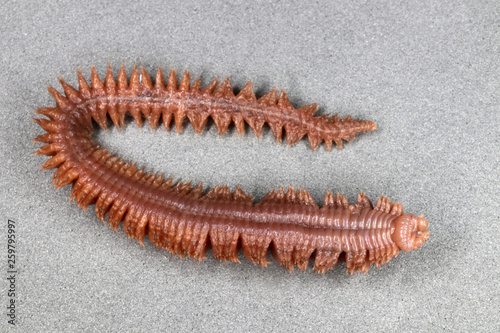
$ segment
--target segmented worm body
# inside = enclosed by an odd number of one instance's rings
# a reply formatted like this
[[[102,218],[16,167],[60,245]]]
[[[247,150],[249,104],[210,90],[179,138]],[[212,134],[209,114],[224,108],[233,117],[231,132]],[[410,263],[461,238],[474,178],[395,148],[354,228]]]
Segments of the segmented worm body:
[[[332,268],[340,261],[346,261],[348,272],[367,271],[371,264],[380,265],[387,262],[401,250],[410,251],[422,245],[428,237],[427,220],[412,214],[404,214],[400,203],[393,204],[387,197],[380,197],[374,208],[368,198],[361,192],[355,205],[350,205],[345,197],[328,191],[320,209],[307,191],[293,188],[274,190],[257,203],[237,186],[232,193],[226,185],[218,186],[203,194],[201,184],[193,188],[190,182],[173,185],[173,180],[141,169],[100,147],[93,139],[93,120],[103,128],[107,127],[109,117],[116,127],[124,127],[125,113],[129,112],[140,127],[145,117],[152,128],[156,128],[161,120],[167,129],[173,117],[177,131],[181,131],[185,116],[200,134],[211,116],[220,135],[225,133],[230,124],[234,123],[238,133],[243,135],[246,122],[259,137],[264,123],[268,124],[277,140],[281,141],[284,127],[287,144],[294,144],[307,134],[313,150],[323,141],[329,151],[333,142],[340,148],[343,140],[350,140],[358,133],[375,129],[376,125],[369,121],[324,116],[314,117],[317,106],[313,104],[298,109],[294,108],[283,91],[278,96],[276,88],[257,100],[250,81],[235,97],[230,81],[226,79],[216,90],[217,79],[202,90],[199,78],[190,85],[190,74],[186,71],[178,86],[175,72],[171,71],[166,86],[161,68],[157,72],[155,86],[143,67],[139,73],[135,65],[129,83],[123,65],[115,82],[109,66],[104,83],[92,67],[90,87],[79,70],[78,74],[79,90],[60,80],[66,96],[49,86],[49,92],[54,96],[57,106],[53,108],[41,108],[36,111],[50,119],[34,119],[46,132],[34,140],[47,143],[35,153],[51,156],[41,168],[46,169],[56,168],[52,182],[58,188],[72,183],[71,197],[84,209],[93,204],[98,217],[117,230],[121,221],[127,235],[142,242],[146,234],[153,244],[180,256],[188,256],[202,260],[210,247],[216,259],[237,262],[240,248],[251,263],[267,266],[269,247],[276,261],[288,269],[306,269],[310,259],[314,259],[314,269],[323,273]]]

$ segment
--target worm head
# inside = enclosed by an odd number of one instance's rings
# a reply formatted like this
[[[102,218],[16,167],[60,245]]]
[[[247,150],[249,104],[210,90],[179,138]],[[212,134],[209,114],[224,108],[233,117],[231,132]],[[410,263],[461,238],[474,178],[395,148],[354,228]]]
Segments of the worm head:
[[[394,243],[402,250],[406,252],[417,249],[424,244],[426,239],[429,237],[430,231],[426,230],[429,222],[423,218],[423,215],[419,216],[412,214],[405,214],[393,221],[391,232],[391,237]]]

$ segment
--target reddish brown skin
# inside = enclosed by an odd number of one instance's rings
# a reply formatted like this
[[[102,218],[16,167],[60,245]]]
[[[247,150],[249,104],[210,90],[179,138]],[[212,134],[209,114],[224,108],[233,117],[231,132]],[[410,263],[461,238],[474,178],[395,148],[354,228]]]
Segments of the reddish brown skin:
[[[177,131],[181,131],[184,117],[188,118],[197,133],[201,133],[210,115],[220,135],[225,133],[230,123],[234,123],[239,134],[244,134],[245,121],[260,137],[263,124],[267,122],[279,142],[285,127],[287,143],[294,144],[306,134],[313,150],[324,140],[328,151],[334,141],[340,149],[343,140],[351,140],[357,133],[376,129],[375,123],[347,118],[312,116],[318,107],[314,104],[296,109],[291,104],[283,90],[278,96],[275,89],[257,101],[250,81],[236,97],[228,79],[215,90],[217,79],[201,91],[199,79],[190,86],[190,74],[186,71],[178,87],[175,72],[171,71],[165,87],[162,69],[158,70],[154,87],[144,67],[140,73],[134,65],[129,84],[122,65],[116,83],[109,66],[104,83],[100,79],[94,67],[91,72],[91,87],[78,71],[79,90],[61,81],[66,97],[49,86],[49,91],[55,98],[57,107],[36,110],[50,119],[34,119],[47,132],[33,140],[46,143],[35,154],[52,156],[41,168],[46,169],[57,168],[52,183],[59,188],[72,183],[72,198],[84,209],[94,203],[97,216],[104,221],[106,217],[115,230],[122,221],[125,234],[142,242],[146,234],[152,243],[177,255],[202,260],[210,247],[215,258],[239,263],[238,252],[241,248],[246,258],[257,265],[268,265],[268,248],[279,263],[291,271],[296,266],[303,271],[307,268],[310,258],[314,259],[314,270],[324,273],[342,260],[346,261],[348,272],[367,271],[372,264],[379,266],[398,254],[400,249],[410,251],[422,245],[428,236],[427,221],[412,214],[404,214],[400,203],[392,204],[387,197],[380,197],[374,208],[368,198],[361,192],[355,205],[349,205],[345,196],[328,192],[320,209],[306,190],[272,190],[257,204],[237,186],[232,193],[226,185],[216,187],[203,195],[201,184],[192,189],[191,182],[172,185],[172,179],[164,180],[163,176],[144,171],[99,147],[93,139],[93,119],[104,129],[110,116],[115,126],[123,127],[126,112],[130,112],[140,127],[146,118],[153,129],[161,120],[167,129],[173,116]]]

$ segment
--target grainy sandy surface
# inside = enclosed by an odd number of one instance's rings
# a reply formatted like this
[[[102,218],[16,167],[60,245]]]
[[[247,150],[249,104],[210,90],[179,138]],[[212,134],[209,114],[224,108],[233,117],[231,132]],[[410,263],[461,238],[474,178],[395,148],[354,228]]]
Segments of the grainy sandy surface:
[[[133,1],[128,4],[115,1],[50,2],[20,1],[0,4],[0,60],[3,68],[0,83],[0,160],[2,164],[0,196],[2,283],[0,332],[12,327],[7,324],[7,219],[16,221],[16,328],[21,332],[125,332],[213,332],[274,331],[281,332],[376,331],[424,332],[437,331],[500,332],[499,310],[500,144],[499,2],[492,1],[424,1],[400,6],[399,1],[368,3],[363,1],[267,2],[229,1]],[[347,276],[344,264],[323,276],[311,271],[288,274],[275,261],[263,271],[242,258],[240,265],[221,264],[210,255],[201,264],[171,256],[146,242],[144,247],[100,222],[91,208],[85,212],[68,200],[70,187],[56,191],[51,184],[52,172],[42,172],[38,166],[46,159],[32,156],[36,148],[30,141],[43,131],[32,121],[34,108],[55,104],[46,89],[48,84],[57,86],[58,75],[74,85],[78,66],[88,78],[93,63],[102,75],[109,61],[117,69],[122,61],[130,69],[134,63],[143,64],[152,75],[159,65],[181,71],[187,68],[205,84],[216,76],[230,76],[237,91],[251,78],[259,96],[275,86],[286,90],[295,106],[318,102],[320,113],[337,113],[378,122],[379,130],[359,137],[340,151],[310,150],[305,139],[293,147],[277,145],[268,128],[260,141],[250,132],[239,138],[233,126],[228,134],[219,138],[212,123],[202,135],[196,136],[190,124],[181,135],[131,124],[123,131],[98,132],[100,141],[141,164],[181,179],[202,181],[207,188],[222,183],[253,193],[257,200],[273,187],[290,184],[306,188],[319,203],[328,189],[345,193],[352,202],[361,189],[374,201],[382,193],[403,204],[407,212],[427,215],[432,236],[419,251],[402,254],[380,270],[375,268],[365,275]]]

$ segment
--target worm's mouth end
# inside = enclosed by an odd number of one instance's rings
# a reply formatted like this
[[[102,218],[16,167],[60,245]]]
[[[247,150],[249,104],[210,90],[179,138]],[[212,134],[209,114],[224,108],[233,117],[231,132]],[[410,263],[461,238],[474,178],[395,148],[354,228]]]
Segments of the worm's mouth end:
[[[421,216],[417,216],[413,214],[406,214],[397,218],[393,223],[393,231],[391,237],[395,244],[403,251],[408,252],[417,249],[424,244],[429,237],[430,233],[427,229],[428,225],[428,221]]]

